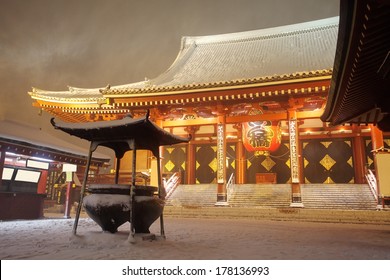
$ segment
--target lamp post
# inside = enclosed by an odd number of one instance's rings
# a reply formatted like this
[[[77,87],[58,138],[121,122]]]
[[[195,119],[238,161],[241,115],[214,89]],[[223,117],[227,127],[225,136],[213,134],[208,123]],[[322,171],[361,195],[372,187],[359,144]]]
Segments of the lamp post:
[[[66,177],[67,187],[66,194],[65,209],[64,218],[72,218],[70,217],[71,205],[71,194],[73,182],[73,172],[76,172],[77,170],[77,165],[71,164],[63,164],[63,169],[62,171],[66,173]]]

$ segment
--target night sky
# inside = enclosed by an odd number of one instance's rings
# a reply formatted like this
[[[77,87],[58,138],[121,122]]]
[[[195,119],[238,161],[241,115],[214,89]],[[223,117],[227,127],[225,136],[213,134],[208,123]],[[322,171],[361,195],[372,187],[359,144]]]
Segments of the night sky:
[[[44,112],[40,117],[37,108],[31,107],[32,100],[27,93],[33,87],[50,90],[67,90],[67,86],[94,88],[129,83],[156,77],[167,69],[173,62],[179,52],[181,37],[209,35],[245,31],[296,23],[336,16],[339,12],[339,0],[160,0],[0,0],[0,120],[11,120],[32,125],[48,131],[52,130],[49,120],[51,116]]]

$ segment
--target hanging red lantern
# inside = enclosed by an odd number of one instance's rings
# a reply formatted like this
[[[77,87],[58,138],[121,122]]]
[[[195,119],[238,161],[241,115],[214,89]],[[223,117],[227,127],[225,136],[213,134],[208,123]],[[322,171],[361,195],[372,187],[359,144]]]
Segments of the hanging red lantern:
[[[243,143],[245,148],[250,152],[254,151],[256,155],[260,155],[264,154],[267,155],[271,152],[276,151],[279,147],[281,143],[281,133],[280,122],[264,121],[255,121],[251,122],[243,123]]]

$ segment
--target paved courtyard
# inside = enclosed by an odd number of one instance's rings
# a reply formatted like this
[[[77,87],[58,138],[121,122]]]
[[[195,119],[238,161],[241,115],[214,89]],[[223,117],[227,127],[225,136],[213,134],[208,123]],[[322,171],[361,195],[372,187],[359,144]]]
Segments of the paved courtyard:
[[[30,221],[8,221],[0,222],[0,259],[7,259],[167,259],[197,260],[211,259],[294,260],[390,260],[390,225],[299,222],[293,221],[275,221],[238,219],[165,218],[166,240],[143,241],[141,236],[136,236],[136,244],[131,244],[127,241],[129,230],[128,222],[120,227],[117,234],[104,233],[90,218],[80,218],[77,236],[72,236],[73,219],[46,219]],[[159,223],[157,222],[151,226],[152,233],[159,234]]]

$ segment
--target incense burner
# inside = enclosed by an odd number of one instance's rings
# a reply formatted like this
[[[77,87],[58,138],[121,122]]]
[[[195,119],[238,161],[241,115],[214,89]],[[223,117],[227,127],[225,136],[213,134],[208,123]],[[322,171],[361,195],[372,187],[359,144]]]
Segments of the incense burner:
[[[83,198],[83,205],[88,216],[93,220],[105,231],[115,233],[120,226],[127,222],[131,222],[131,216],[134,215],[133,222],[135,233],[150,233],[149,228],[154,221],[160,217],[163,211],[164,204],[164,200],[160,199],[155,193],[158,188],[150,186],[134,186],[134,206],[131,202],[130,185],[124,185],[115,184],[111,185],[90,185],[88,189],[88,195]]]

